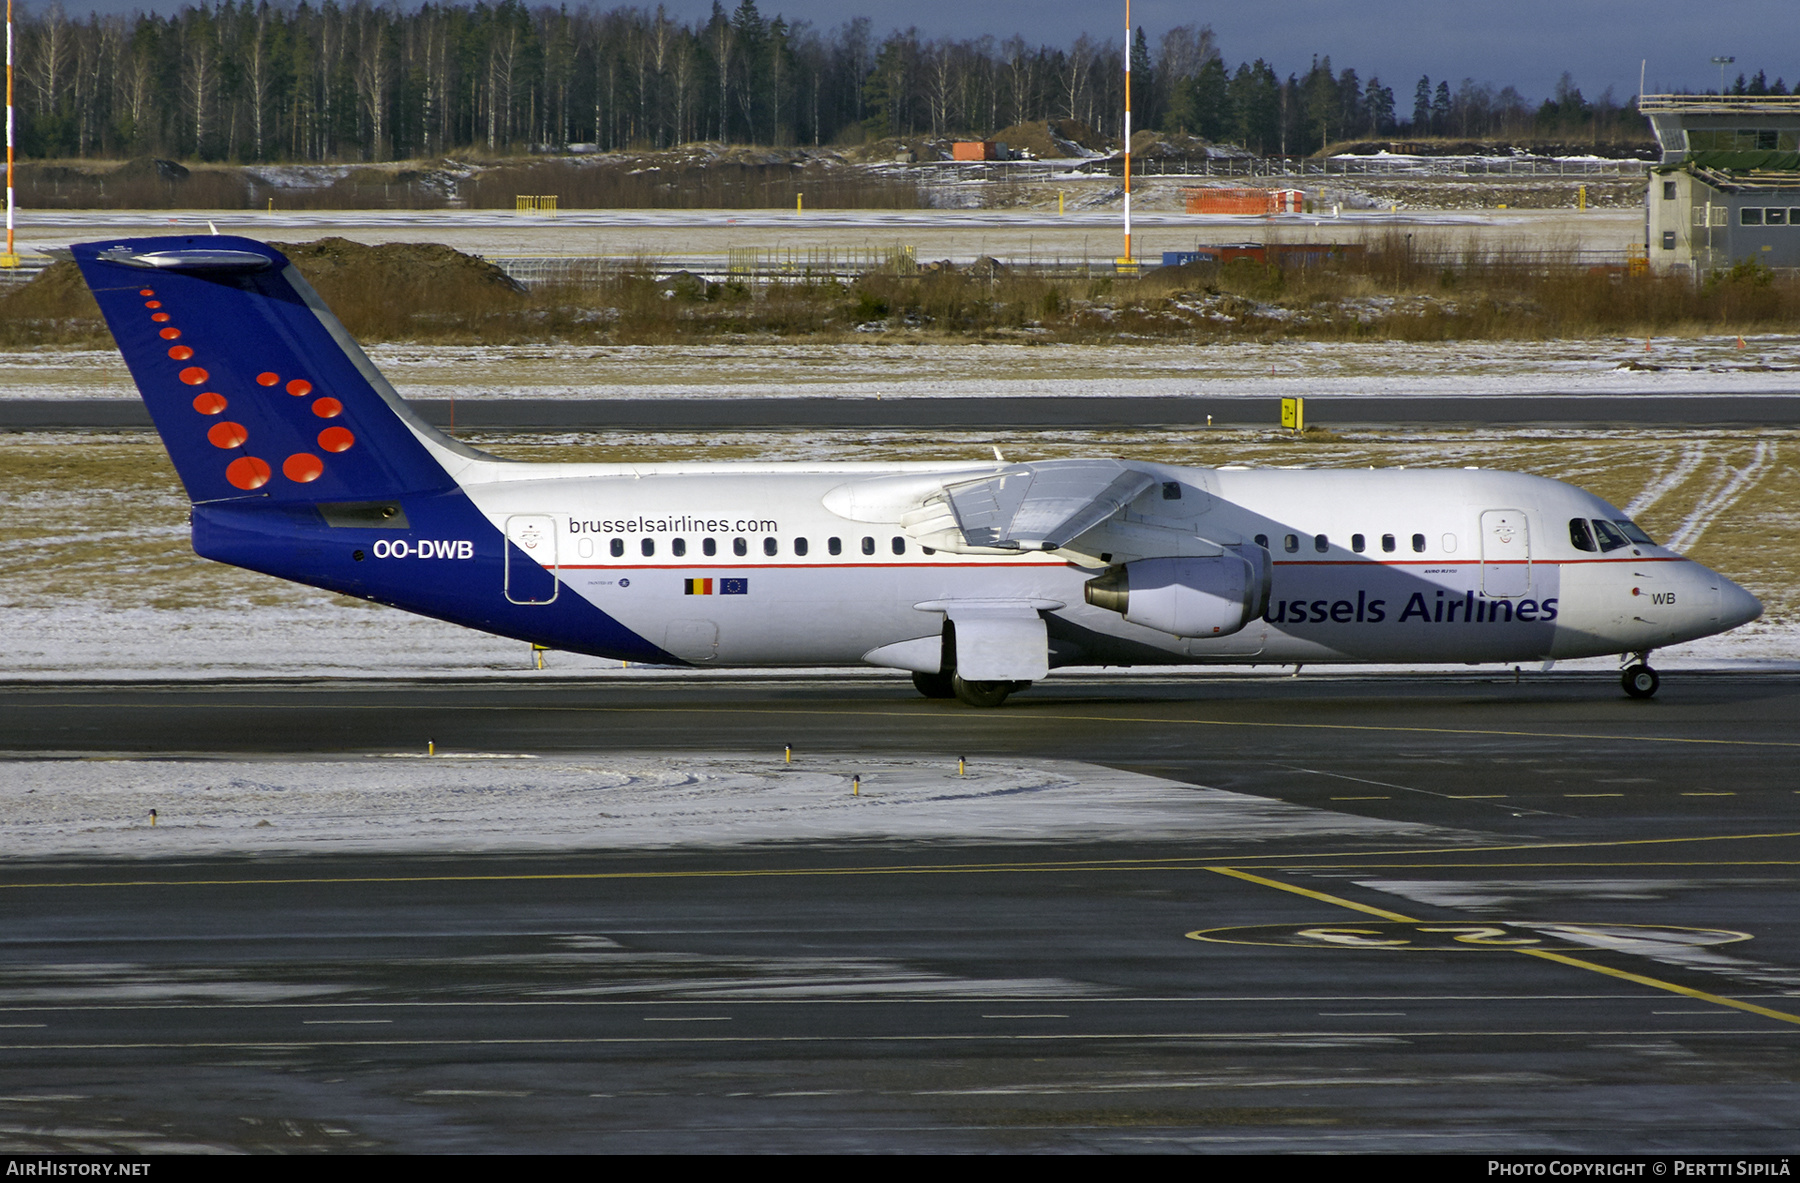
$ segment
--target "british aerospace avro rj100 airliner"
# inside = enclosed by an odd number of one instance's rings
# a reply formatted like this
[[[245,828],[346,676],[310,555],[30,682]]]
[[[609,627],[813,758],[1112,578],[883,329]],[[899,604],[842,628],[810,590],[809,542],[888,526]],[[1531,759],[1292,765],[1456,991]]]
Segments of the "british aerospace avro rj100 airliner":
[[[283,254],[257,241],[213,235],[80,244],[73,249],[192,500],[192,545],[201,556],[553,648],[632,661],[704,667],[872,664],[910,671],[921,693],[991,707],[1056,667],[1204,663],[1510,663],[1621,654],[1625,691],[1640,698],[1656,692],[1651,650],[1735,627],[1760,615],[1758,599],[1718,573],[1657,545],[1610,504],[1567,483],[1498,471],[1290,471],[1190,468],[1106,459],[911,464],[807,463],[544,464],[500,461],[437,432],[409,410]]]

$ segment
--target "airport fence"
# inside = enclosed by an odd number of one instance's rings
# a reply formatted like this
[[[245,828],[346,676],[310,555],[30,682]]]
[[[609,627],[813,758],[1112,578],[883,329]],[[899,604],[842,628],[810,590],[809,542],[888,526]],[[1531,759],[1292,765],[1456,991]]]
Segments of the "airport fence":
[[[1158,156],[1133,158],[1133,177],[1155,176],[1220,178],[1459,177],[1642,179],[1652,162],[1633,159],[1346,156],[1322,159],[1239,157],[1230,158]],[[935,179],[993,183],[1043,181],[1074,175],[1123,175],[1123,159],[1113,156],[1045,161],[969,162],[928,162],[910,167]]]
[[[912,278],[951,271],[989,279],[1001,274],[1028,275],[1049,279],[1082,279],[1111,277],[1121,273],[1113,256],[1037,256],[1024,260],[977,259],[918,262],[915,247],[899,245],[891,247],[851,248],[732,248],[726,256],[622,257],[494,257],[489,260],[525,289],[548,286],[598,286],[607,278],[634,272],[664,279],[682,271],[706,281],[748,284],[850,282],[872,275]],[[1146,256],[1138,260],[1139,268],[1155,267],[1160,260]]]

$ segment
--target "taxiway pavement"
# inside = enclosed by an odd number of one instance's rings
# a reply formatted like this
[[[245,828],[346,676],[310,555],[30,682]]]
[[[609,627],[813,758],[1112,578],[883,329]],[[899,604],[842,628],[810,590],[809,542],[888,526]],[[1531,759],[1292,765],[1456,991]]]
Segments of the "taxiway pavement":
[[[287,762],[421,748],[429,735],[454,754],[779,753],[786,743],[815,767],[889,755],[1082,760],[1374,823],[1354,836],[1274,823],[1251,836],[1190,826],[1150,839],[788,841],[623,850],[389,853],[11,861],[0,874],[7,925],[0,935],[0,1141],[12,1149],[829,1150],[1789,1151],[1800,1088],[1800,922],[1796,922],[1800,677],[1670,676],[1654,702],[1627,701],[1608,677],[1483,673],[1459,677],[1057,677],[991,712],[914,698],[903,682],[685,678],[528,686],[486,681],[0,684],[0,747],[13,760],[128,761],[153,785],[163,760],[200,756]]]

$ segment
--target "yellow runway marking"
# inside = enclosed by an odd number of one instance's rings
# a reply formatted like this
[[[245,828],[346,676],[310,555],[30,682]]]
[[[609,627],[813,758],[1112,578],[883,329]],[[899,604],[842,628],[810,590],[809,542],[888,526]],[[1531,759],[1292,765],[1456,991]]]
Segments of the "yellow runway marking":
[[[1736,792],[1726,791],[1721,791],[1717,792],[1709,791],[1696,791],[1694,792],[1683,792],[1679,795],[1690,797],[1719,797],[1736,795]]]
[[[1648,976],[1617,969],[1590,961],[1544,950],[1510,948],[1502,951],[1517,953],[1582,969],[1652,988],[1767,1017],[1800,1026],[1800,1016],[1694,989]],[[1310,889],[1241,871],[1231,867],[1214,866],[1206,868],[1214,872],[1400,923],[1420,924],[1425,922],[1404,915]]]
[[[395,876],[296,876],[257,878],[96,880],[92,881],[0,882],[0,889],[47,889],[145,887],[228,887],[351,884],[563,882],[674,879],[735,879],[882,875],[968,874],[1210,869],[1219,860],[1202,856],[1160,858],[925,865],[913,864],[730,870],[623,871]],[[1243,861],[1262,867],[1279,866],[1312,869],[1343,866],[1377,868],[1412,867],[1794,866],[1800,863],[1795,859],[1596,862],[1468,862],[1473,855],[1531,851],[1603,849],[1642,846],[1800,838],[1800,831],[1597,841],[1441,846],[1379,851],[1320,852],[1264,855]],[[1461,856],[1462,861],[1435,863],[1402,862],[1366,863],[1361,860],[1418,858],[1431,855]]]
[[[1423,923],[1408,916],[1305,888],[1224,866],[1211,866],[1206,869],[1216,873],[1318,900],[1327,903],[1402,923]]]
[[[1541,732],[1516,730],[1286,722],[1107,715],[1096,716],[1030,712],[1030,704],[1021,704],[1019,711],[1034,721],[1107,723],[1142,723],[1147,725],[1327,731],[1600,741],[1613,743],[1800,748],[1800,741],[1714,739],[1658,735]],[[705,708],[709,715],[730,714],[781,716],[853,716],[859,718],[929,719],[940,724],[957,722],[985,726],[989,720],[982,716],[935,712],[926,707],[902,711],[867,711],[756,707],[710,704]],[[552,704],[457,706],[446,709],[487,713],[513,711],[607,714],[692,714],[697,708],[636,706],[562,706]],[[213,710],[317,710],[312,704],[260,704],[224,702],[207,704]],[[392,712],[392,703],[338,704],[332,706],[337,710]],[[105,709],[167,709],[160,703],[105,703]],[[35,709],[91,709],[94,704],[70,703],[27,704]]]
[[[1794,1024],[1800,1025],[1800,1016],[1664,981],[1545,950],[1514,950],[1523,955],[1558,962],[1627,981]]]
[[[1622,797],[1626,794],[1620,793],[1566,793],[1562,795],[1566,798],[1617,798]]]

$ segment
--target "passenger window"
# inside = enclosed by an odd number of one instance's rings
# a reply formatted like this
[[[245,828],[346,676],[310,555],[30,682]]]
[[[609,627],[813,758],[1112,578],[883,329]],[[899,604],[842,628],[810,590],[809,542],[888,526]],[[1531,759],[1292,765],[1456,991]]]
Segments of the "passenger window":
[[[1395,536],[1392,534],[1383,534],[1381,541],[1382,551],[1388,553],[1393,553],[1396,549],[1397,545]]]
[[[1424,553],[1426,546],[1426,539],[1424,534],[1420,533],[1414,533],[1411,540],[1412,550],[1416,553]]]
[[[684,538],[677,538],[672,541],[672,553],[677,557],[685,557],[687,550],[687,544]]]
[[[1269,540],[1267,534],[1258,534],[1254,536],[1254,542],[1265,550],[1269,548]]]
[[[1442,534],[1441,543],[1442,548],[1445,553],[1454,553],[1457,548],[1457,535],[1450,533]]]
[[[906,546],[905,539],[899,536],[894,536],[891,541],[891,547],[893,555],[904,555]]]
[[[641,540],[640,547],[642,555],[649,558],[655,554],[655,543],[653,539],[649,538],[645,538]]]
[[[802,537],[795,539],[793,545],[794,553],[798,556],[804,557],[808,554],[809,546],[808,540]]]
[[[1314,535],[1313,544],[1316,553],[1327,553],[1329,549],[1329,544],[1327,535],[1323,534]]]
[[[1366,549],[1366,538],[1362,533],[1352,534],[1351,545],[1353,552],[1358,553],[1363,553]]]
[[[740,557],[748,555],[748,549],[747,540],[742,537],[737,537],[733,539],[733,554]]]
[[[763,544],[763,553],[767,556],[773,557],[777,555],[778,551],[778,541],[773,537],[765,537]]]
[[[1579,518],[1574,518],[1569,521],[1570,540],[1573,546],[1580,551],[1591,552],[1596,551],[1596,545],[1591,531],[1586,520]]]
[[[710,557],[716,555],[717,551],[717,540],[711,537],[708,537],[703,540],[702,549],[704,555]]]
[[[842,554],[842,543],[840,538],[831,536],[828,540],[828,554],[835,556]]]
[[[609,550],[612,557],[622,557],[625,552],[625,545],[622,539],[616,537],[610,540]]]
[[[861,541],[861,552],[865,555],[875,555],[875,540],[870,536],[865,536]]]
[[[1608,552],[1628,546],[1630,541],[1611,522],[1601,519],[1595,519],[1592,523],[1601,552]]]
[[[1295,553],[1299,550],[1298,536],[1290,533],[1284,536],[1283,544],[1284,550],[1288,553]]]
[[[594,544],[592,539],[588,538],[581,538],[578,543],[577,548],[579,556],[583,558],[592,558],[594,551]]]

